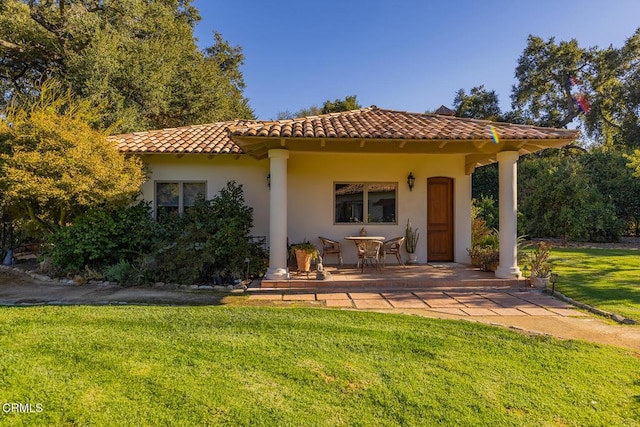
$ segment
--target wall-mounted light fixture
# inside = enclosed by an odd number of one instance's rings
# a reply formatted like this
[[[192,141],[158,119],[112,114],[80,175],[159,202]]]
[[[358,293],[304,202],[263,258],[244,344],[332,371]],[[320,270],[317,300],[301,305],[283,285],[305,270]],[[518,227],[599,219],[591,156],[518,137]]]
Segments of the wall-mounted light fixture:
[[[410,190],[411,192],[413,188],[415,183],[415,178],[411,171],[407,178],[407,183]]]
[[[271,180],[270,173],[266,176],[266,180],[269,188],[270,188],[271,182]]]

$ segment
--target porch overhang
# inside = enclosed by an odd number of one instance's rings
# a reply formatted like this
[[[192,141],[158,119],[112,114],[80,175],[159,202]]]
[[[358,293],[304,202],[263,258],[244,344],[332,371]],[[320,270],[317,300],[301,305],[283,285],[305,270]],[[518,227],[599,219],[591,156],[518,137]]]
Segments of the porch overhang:
[[[497,144],[491,139],[435,139],[431,140],[419,139],[343,138],[288,137],[280,138],[257,136],[232,136],[233,141],[247,154],[259,160],[267,158],[270,149],[285,149],[291,152],[307,152],[369,154],[419,154],[442,155],[465,155],[465,170],[468,175],[477,167],[496,162],[498,153],[503,151],[518,152],[520,156],[549,148],[559,148],[572,142],[575,138],[551,139],[524,139],[500,140]]]

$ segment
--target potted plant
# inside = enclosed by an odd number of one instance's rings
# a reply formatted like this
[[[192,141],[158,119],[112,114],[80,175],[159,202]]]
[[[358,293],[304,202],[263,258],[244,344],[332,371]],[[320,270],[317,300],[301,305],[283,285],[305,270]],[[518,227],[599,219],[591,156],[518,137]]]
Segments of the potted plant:
[[[542,241],[537,244],[536,248],[525,255],[526,264],[530,267],[531,276],[530,278],[530,282],[533,287],[542,288],[546,288],[548,285],[551,272],[551,266],[548,260],[551,253],[551,243]]]
[[[409,219],[408,219],[406,228],[405,233],[405,248],[408,254],[408,264],[417,264],[417,255],[415,255],[417,244],[419,238],[419,234],[418,229],[413,229]]]
[[[302,243],[292,244],[291,247],[290,252],[292,256],[295,255],[297,264],[297,268],[298,272],[309,272],[311,268],[311,261],[319,258],[319,251],[316,246],[311,243],[307,241]]]

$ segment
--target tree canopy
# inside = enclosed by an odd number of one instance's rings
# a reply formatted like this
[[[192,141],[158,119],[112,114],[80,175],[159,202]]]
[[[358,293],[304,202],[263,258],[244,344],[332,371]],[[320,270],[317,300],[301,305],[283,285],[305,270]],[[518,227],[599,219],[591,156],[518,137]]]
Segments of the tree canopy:
[[[243,95],[244,83],[240,67],[244,59],[241,48],[229,45],[218,32],[214,34],[214,44],[200,52],[194,41],[193,27],[201,18],[190,0],[40,0],[4,0],[0,5],[0,85],[3,92],[2,102],[6,105],[14,95],[30,93],[51,77],[71,88],[76,96],[109,105],[100,121],[104,127],[116,125],[115,131],[135,131],[238,118],[253,118],[253,113]]]
[[[498,96],[494,90],[488,91],[482,86],[472,87],[468,95],[463,88],[456,93],[453,103],[456,117],[462,117],[498,121],[501,119],[502,113],[499,104]]]
[[[533,237],[565,236],[575,239],[616,239],[622,231],[640,234],[640,182],[637,178],[640,174],[640,94],[638,83],[640,79],[640,28],[619,48],[581,47],[576,40],[556,42],[553,37],[546,41],[539,37],[530,36],[517,64],[515,75],[517,82],[512,89],[512,111],[500,112],[497,95],[481,86],[475,87],[467,94],[462,88],[455,94],[454,105],[456,116],[559,127],[579,126],[591,143],[586,149],[571,145],[562,150],[548,150],[521,158],[519,172],[519,189],[520,209],[526,216],[527,233]],[[493,164],[474,171],[472,195],[478,199],[488,195],[497,198],[497,170]]]
[[[512,108],[522,111],[526,118],[540,125],[563,127],[576,120],[582,125],[588,136],[600,143],[636,147],[640,145],[640,92],[637,87],[640,76],[640,28],[619,48],[581,47],[575,39],[557,43],[553,37],[546,41],[539,37],[529,36],[526,47],[518,60],[515,76],[517,81],[512,90]]]
[[[90,207],[102,204],[117,205],[129,204],[138,192],[145,178],[140,161],[134,157],[124,157],[112,143],[107,141],[107,130],[97,130],[91,125],[100,115],[88,100],[77,101],[70,91],[55,83],[47,83],[38,90],[36,96],[19,96],[3,111],[0,126],[0,187],[4,207],[12,210],[15,218],[24,218],[46,234],[65,225]]]
[[[304,108],[293,113],[289,111],[278,112],[277,120],[288,119],[292,119],[298,117],[302,117],[346,111],[359,109],[363,107],[357,102],[357,95],[351,95],[344,98],[345,99],[326,100],[321,108],[315,105],[308,108]]]

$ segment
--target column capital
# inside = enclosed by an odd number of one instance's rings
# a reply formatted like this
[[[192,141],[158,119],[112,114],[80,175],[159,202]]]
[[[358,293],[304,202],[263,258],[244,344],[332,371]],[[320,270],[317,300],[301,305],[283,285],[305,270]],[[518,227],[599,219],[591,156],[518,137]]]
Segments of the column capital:
[[[519,152],[515,151],[501,151],[503,152],[498,152],[496,155],[497,159],[499,162],[504,161],[517,161],[519,158]]]
[[[270,149],[268,152],[268,157],[271,158],[277,158],[288,159],[289,157],[289,150],[285,149]]]

